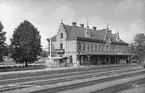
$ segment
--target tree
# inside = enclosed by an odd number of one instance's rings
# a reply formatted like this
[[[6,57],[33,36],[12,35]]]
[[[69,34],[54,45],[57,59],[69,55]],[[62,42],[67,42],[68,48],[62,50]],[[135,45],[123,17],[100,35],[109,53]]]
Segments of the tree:
[[[44,50],[42,50],[40,56],[44,58],[47,57],[48,57],[48,51]]]
[[[11,40],[11,44],[10,46],[12,47],[11,50],[12,53],[11,56],[14,60],[15,62],[20,63],[25,63],[26,68],[28,65],[28,63],[32,63],[36,61],[37,61],[38,57],[40,54],[42,49],[41,48],[41,37],[38,30],[36,30],[38,29],[34,27],[29,21],[26,20],[24,21],[16,28],[14,32]]]
[[[3,60],[3,51],[6,45],[5,40],[6,42],[6,35],[5,37],[6,32],[4,31],[3,30],[4,27],[0,21],[0,62],[4,61]]]
[[[129,47],[129,51],[132,53],[136,53],[136,47],[134,43],[130,43],[128,47]]]
[[[140,33],[136,34],[134,39],[134,43],[133,43],[135,47],[135,52],[137,53],[140,60],[144,60],[143,59],[145,55],[145,35],[143,33]]]
[[[134,43],[130,43],[129,46],[129,50],[131,53],[135,53],[136,54],[137,53],[136,49],[136,45]],[[138,58],[138,56],[136,55],[134,55],[132,56],[131,57],[132,60],[137,60]]]
[[[4,56],[8,56],[10,52],[9,50],[9,46],[6,44],[5,44],[2,51]]]

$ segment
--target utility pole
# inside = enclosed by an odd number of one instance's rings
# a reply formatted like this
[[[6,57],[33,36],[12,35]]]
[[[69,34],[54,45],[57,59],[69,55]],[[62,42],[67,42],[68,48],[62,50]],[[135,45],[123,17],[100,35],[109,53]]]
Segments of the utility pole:
[[[52,67],[52,63],[51,56],[52,55],[51,52],[51,36],[50,38],[50,46],[49,44],[50,48],[49,50],[50,54],[50,58],[49,56],[50,62],[50,67]]]

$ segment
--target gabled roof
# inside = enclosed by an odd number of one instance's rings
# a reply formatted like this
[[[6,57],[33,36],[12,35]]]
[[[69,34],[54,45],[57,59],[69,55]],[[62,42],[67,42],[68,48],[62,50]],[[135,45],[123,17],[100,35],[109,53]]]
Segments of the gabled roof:
[[[52,37],[51,36],[51,41],[56,41],[56,35]],[[47,41],[49,42],[50,39],[48,37]]]
[[[85,36],[85,34],[86,28],[77,26],[72,26],[64,24],[64,26],[66,29],[66,33],[68,34],[68,38],[74,38],[79,37],[84,38],[88,38],[88,37]],[[105,31],[105,29],[101,30],[96,30],[96,31],[92,29],[89,29],[90,33],[91,33],[91,37],[90,38],[95,39],[102,39],[100,40],[104,39]],[[100,32],[101,32],[101,33],[100,34]],[[103,32],[103,33],[102,34],[102,32]],[[98,34],[98,35],[97,36],[97,34]]]
[[[89,28],[89,29],[91,36],[92,37],[86,37],[85,35],[86,27],[74,26],[69,25],[62,23],[64,27],[68,37],[67,38],[67,39],[72,38],[87,38],[92,39],[99,40],[103,41],[107,30],[105,29],[96,30],[92,29]],[[117,44],[129,44],[120,39],[120,41],[118,41],[117,42],[116,37],[118,35],[114,34],[111,33],[111,39],[112,43]],[[52,41],[53,39],[55,42],[56,38],[56,35],[52,37]]]
[[[84,27],[76,26],[72,26],[64,24],[62,25],[65,27],[66,31],[67,35],[68,33],[68,38],[78,38],[76,37],[84,38],[89,38],[87,37],[85,35],[86,28]],[[91,37],[88,37],[91,39],[95,39],[104,40],[105,35],[106,31],[106,29],[95,30],[93,29],[89,29],[90,33],[91,33]],[[111,32],[111,38],[112,42],[117,43],[118,42],[118,44],[121,43],[126,43],[127,45],[127,43],[120,39],[120,40],[121,41],[116,41],[116,34],[112,34]]]

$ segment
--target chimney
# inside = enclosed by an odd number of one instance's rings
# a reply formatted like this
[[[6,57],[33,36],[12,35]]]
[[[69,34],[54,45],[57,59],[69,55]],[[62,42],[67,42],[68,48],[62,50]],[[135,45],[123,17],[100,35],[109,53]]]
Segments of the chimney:
[[[93,30],[96,30],[97,27],[96,28],[94,25]]]
[[[80,27],[84,27],[84,24],[80,24]]]
[[[76,26],[76,22],[72,22],[72,26]]]

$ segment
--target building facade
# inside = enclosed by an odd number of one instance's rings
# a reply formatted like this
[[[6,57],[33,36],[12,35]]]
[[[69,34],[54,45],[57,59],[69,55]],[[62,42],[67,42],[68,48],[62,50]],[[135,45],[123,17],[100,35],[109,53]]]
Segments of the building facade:
[[[88,25],[85,28],[84,24],[80,24],[78,27],[76,22],[72,22],[72,25],[68,25],[61,22],[58,30],[57,34],[51,38],[52,44],[51,42],[52,56],[61,57],[66,57],[68,58],[67,63],[70,64],[72,63],[76,65],[76,66],[85,65],[92,65],[111,64],[115,64],[123,62],[126,62],[132,54],[131,53],[128,48],[128,46],[129,44],[125,42],[119,37],[119,33],[117,33],[113,34],[111,30],[107,27],[108,28],[98,30],[97,27],[90,28]],[[49,44],[50,39],[47,39]]]

